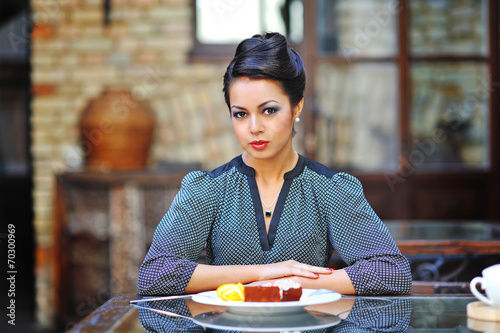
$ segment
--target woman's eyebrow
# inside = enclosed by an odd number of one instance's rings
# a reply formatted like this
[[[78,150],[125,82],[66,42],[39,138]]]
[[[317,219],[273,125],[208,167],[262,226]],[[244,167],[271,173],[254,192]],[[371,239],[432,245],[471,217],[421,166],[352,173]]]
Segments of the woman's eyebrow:
[[[258,105],[258,108],[262,108],[264,106],[269,103],[275,102],[276,103],[280,103],[275,100],[269,100],[267,101],[262,103]]]
[[[280,103],[275,100],[269,100],[267,101],[266,101],[258,105],[258,108],[261,108],[269,103],[275,102],[273,103]],[[246,110],[246,108],[236,105],[232,105],[231,108],[232,109]]]
[[[232,108],[231,109],[246,110],[244,107],[236,106],[238,105],[234,105],[230,107]]]

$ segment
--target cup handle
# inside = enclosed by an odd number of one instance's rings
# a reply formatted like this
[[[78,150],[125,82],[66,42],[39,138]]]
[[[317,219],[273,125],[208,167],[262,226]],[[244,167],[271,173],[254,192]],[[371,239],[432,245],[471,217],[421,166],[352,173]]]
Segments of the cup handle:
[[[470,289],[471,291],[474,295],[477,298],[481,301],[487,304],[492,305],[494,303],[478,291],[476,286],[478,283],[482,285],[483,283],[483,278],[481,277],[474,277],[470,283]]]

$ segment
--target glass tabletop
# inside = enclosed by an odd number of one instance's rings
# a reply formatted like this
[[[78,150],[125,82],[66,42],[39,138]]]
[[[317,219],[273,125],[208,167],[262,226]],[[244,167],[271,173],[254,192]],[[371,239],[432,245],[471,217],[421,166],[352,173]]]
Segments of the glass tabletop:
[[[469,295],[454,294],[444,295],[414,295],[390,297],[342,296],[338,301],[306,307],[301,311],[280,315],[273,314],[268,307],[262,314],[251,316],[230,314],[227,307],[218,307],[194,302],[190,298],[163,300],[150,300],[132,305],[130,301],[142,298],[132,293],[114,297],[71,328],[70,332],[152,332],[273,332],[421,332],[458,332],[465,333],[488,332],[500,332],[500,322],[487,322],[467,317],[467,308],[469,304],[477,305],[477,299]]]
[[[198,304],[188,299],[179,299],[143,302],[136,305],[139,321],[143,329],[148,332],[296,332],[392,332],[439,331],[480,332],[483,326],[479,325],[467,316],[466,308],[469,303],[477,300],[471,296],[454,296],[438,297],[434,296],[380,297],[343,297],[339,300],[331,303],[305,307],[304,312],[291,313],[284,315],[273,315],[272,310],[259,316],[233,314],[225,308],[212,308]]]

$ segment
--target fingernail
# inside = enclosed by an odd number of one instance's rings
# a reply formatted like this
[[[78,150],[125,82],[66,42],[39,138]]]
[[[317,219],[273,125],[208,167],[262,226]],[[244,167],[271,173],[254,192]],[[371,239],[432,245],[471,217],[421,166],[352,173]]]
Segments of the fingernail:
[[[334,271],[336,269],[332,268],[326,268],[326,270],[330,271]]]

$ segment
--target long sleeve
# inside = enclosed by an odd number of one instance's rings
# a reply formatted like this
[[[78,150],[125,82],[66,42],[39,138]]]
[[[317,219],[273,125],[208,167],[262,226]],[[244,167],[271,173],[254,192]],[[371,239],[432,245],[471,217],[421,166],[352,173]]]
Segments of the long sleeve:
[[[160,222],[155,232],[151,246],[142,264],[139,269],[138,284],[139,293],[143,295],[157,295],[182,294],[186,287],[197,264],[198,259],[208,236],[213,215],[214,207],[213,192],[206,183],[206,174],[199,172],[192,172],[183,179],[180,189],[168,211]]]
[[[410,293],[412,281],[408,259],[401,254],[388,230],[370,206],[364,196],[361,184],[355,177],[344,173],[338,173],[333,176],[332,193],[330,200],[329,215],[330,224],[329,231],[330,240],[334,248],[342,259],[349,265],[346,271],[359,295],[402,294]]]

